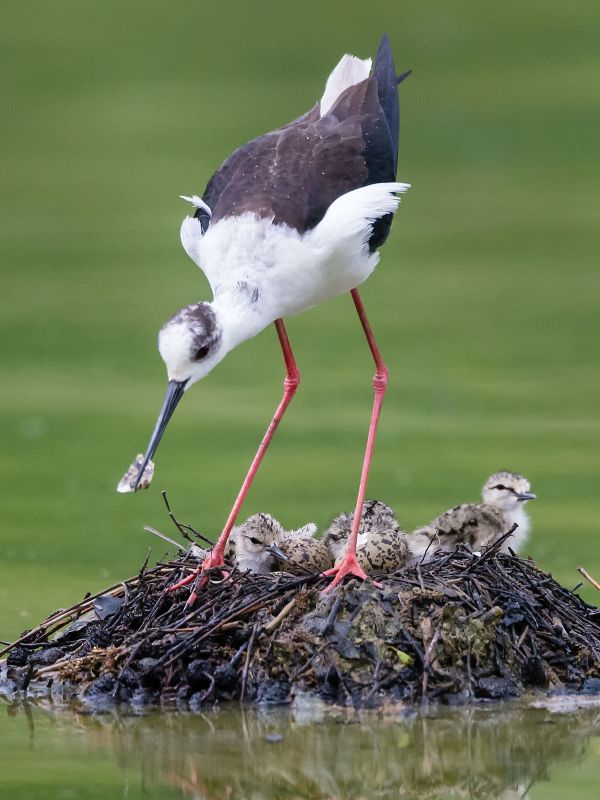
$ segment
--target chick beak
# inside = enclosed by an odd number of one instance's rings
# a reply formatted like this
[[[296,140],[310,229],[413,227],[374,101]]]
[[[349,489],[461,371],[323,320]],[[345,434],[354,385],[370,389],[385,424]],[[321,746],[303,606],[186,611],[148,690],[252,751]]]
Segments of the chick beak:
[[[277,559],[283,561],[289,561],[288,556],[274,543],[273,543],[267,547],[267,551],[273,555]]]
[[[520,502],[537,499],[537,498],[536,494],[529,492],[523,492],[517,494],[517,500]]]
[[[136,489],[143,475],[148,463],[152,458],[157,449],[169,421],[183,394],[188,381],[181,381],[171,380],[168,384],[161,409],[153,432],[148,445],[142,467],[139,471],[136,481],[135,487]]]

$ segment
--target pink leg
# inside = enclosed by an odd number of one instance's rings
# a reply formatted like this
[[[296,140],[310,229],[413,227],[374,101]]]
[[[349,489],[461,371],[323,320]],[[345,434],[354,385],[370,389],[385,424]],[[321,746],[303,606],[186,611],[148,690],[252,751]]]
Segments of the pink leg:
[[[254,458],[221,534],[210,553],[199,568],[188,577],[171,587],[171,592],[193,581],[199,573],[207,569],[223,565],[226,544],[239,512],[268,447],[281,420],[298,387],[300,380],[300,374],[295,361],[284,324],[282,319],[278,319],[274,322],[282,350],[286,367],[286,376],[284,382],[284,392],[283,397],[264,436]],[[195,600],[197,595],[193,591],[187,602],[191,605]]]
[[[334,576],[332,583],[325,591],[329,591],[341,582],[346,575],[353,575],[363,580],[368,577],[358,562],[356,554],[356,547],[367,483],[381,409],[386,390],[388,378],[388,370],[381,356],[368,320],[365,309],[357,289],[353,289],[351,293],[359,318],[376,366],[376,371],[373,379],[374,395],[374,401],[360,481],[352,528],[343,561],[337,566],[324,572],[324,576]]]

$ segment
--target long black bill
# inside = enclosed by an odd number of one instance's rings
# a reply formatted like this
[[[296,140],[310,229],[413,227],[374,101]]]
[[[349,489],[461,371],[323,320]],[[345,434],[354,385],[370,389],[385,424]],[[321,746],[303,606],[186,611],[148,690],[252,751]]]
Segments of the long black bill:
[[[163,403],[154,429],[147,448],[143,464],[136,479],[135,486],[136,490],[148,463],[156,451],[169,421],[184,392],[186,385],[188,381],[181,381],[171,380],[168,384]]]

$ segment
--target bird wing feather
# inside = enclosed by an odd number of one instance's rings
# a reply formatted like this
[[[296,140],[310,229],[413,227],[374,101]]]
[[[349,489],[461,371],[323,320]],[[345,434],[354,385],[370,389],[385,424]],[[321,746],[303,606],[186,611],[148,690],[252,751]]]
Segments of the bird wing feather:
[[[367,75],[370,62],[345,56],[329,79],[333,90],[304,115],[276,130],[258,137],[239,148],[225,160],[209,181],[202,198],[192,197],[196,210],[194,216],[185,219],[181,229],[182,244],[189,256],[201,269],[199,241],[210,225],[222,219],[250,212],[275,224],[285,224],[303,234],[319,225],[334,202],[343,195],[371,184],[393,183],[396,177],[399,119],[395,69],[388,37],[383,35],[372,75],[359,80],[361,74]],[[369,250],[373,252],[387,239],[393,215],[390,211],[373,218],[369,227]],[[337,76],[338,67],[348,71],[349,66],[355,65],[346,81]]]
[[[395,180],[395,152],[387,120],[379,100],[377,79],[372,76],[344,90],[331,109],[321,118],[318,105],[302,117],[286,126],[257,138],[239,148],[226,160],[209,181],[202,199],[212,210],[212,224],[225,217],[239,215],[249,211],[261,217],[271,218],[274,224],[286,224],[302,233],[315,227],[323,218],[330,205],[340,196],[354,189],[374,183],[391,182]]]

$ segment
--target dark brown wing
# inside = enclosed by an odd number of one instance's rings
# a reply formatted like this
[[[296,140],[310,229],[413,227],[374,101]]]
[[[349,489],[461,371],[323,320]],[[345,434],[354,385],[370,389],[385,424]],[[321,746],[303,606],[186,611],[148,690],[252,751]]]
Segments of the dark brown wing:
[[[328,113],[321,118],[318,104],[302,117],[277,130],[259,137],[239,148],[225,161],[208,183],[203,200],[212,210],[212,221],[249,212],[272,219],[275,224],[285,223],[302,233],[317,225],[333,201],[346,192],[369,184],[395,180],[398,142],[398,102],[395,69],[388,38],[384,35],[379,48],[373,75],[343,92]],[[370,244],[374,250],[385,240],[390,227],[392,214],[375,222]]]
[[[241,147],[227,159],[208,184],[203,199],[213,211],[212,221],[250,211],[262,217],[272,217],[275,224],[285,223],[303,233],[319,223],[331,203],[342,194],[370,183],[394,180],[392,147],[386,120],[379,104],[376,80],[371,77],[345,91],[328,114],[320,119],[317,108],[301,119],[283,128],[260,137]]]

